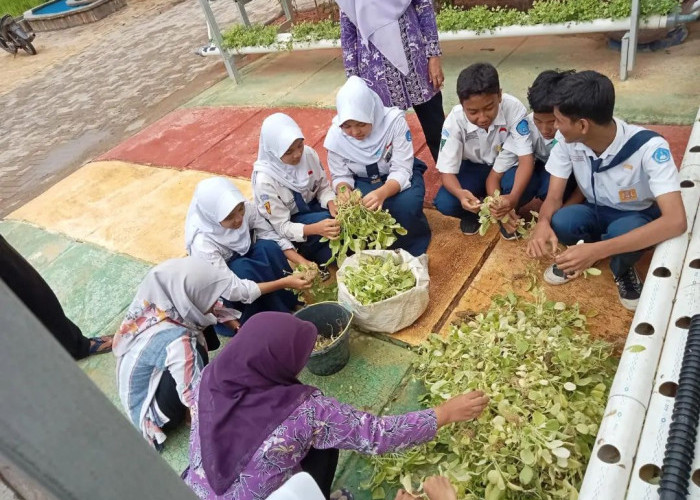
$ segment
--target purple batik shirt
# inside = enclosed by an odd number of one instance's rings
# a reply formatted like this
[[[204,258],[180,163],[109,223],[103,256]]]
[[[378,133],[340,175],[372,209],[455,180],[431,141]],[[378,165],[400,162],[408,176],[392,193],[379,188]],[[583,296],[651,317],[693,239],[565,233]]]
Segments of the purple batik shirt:
[[[433,439],[437,431],[437,418],[435,412],[431,409],[395,416],[378,417],[364,412],[325,396],[319,391],[314,392],[281,423],[261,445],[248,464],[223,495],[217,496],[209,486],[202,463],[198,424],[198,398],[199,386],[195,390],[195,403],[191,409],[192,417],[189,458],[191,463],[184,480],[200,499],[252,500],[265,499],[295,473],[301,472],[300,463],[311,447],[322,449],[335,448],[353,450],[366,454],[380,454],[388,452],[397,452]]]
[[[405,76],[383,56],[371,42],[367,45],[363,45],[359,32],[346,15],[341,12],[340,20],[341,28],[341,40],[344,64],[347,77],[355,75],[364,79],[370,88],[380,96],[385,106],[395,106],[405,110],[414,105],[427,102],[439,91],[431,85],[428,70],[428,58],[441,55],[435,16],[431,0],[413,0],[399,20],[401,35],[401,41],[408,61],[409,73]]]

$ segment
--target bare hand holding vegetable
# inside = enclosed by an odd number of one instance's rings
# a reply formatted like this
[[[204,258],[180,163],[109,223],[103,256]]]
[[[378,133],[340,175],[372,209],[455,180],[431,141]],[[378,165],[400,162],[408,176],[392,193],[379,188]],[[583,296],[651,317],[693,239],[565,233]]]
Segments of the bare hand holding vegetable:
[[[363,203],[366,208],[373,211],[376,210],[381,209],[384,202],[386,198],[381,191],[381,188],[369,193],[363,197]]]
[[[555,258],[555,262],[560,269],[568,273],[584,271],[594,266],[597,261],[607,257],[599,251],[598,243],[583,243],[569,247]]]
[[[313,283],[304,276],[293,274],[280,279],[284,281],[285,288],[289,288],[297,290],[302,290],[309,289]]]
[[[480,200],[471,193],[472,192],[466,189],[462,191],[462,195],[460,198],[460,202],[463,209],[474,213],[478,213],[481,204]]]
[[[434,409],[437,417],[437,424],[438,428],[452,423],[468,421],[478,418],[488,403],[489,399],[482,391],[474,391],[451,398]]]
[[[341,230],[340,223],[335,219],[325,219],[315,223],[306,225],[304,229],[304,235],[319,235],[327,238],[330,240],[336,239],[339,235]]]
[[[507,216],[510,212],[514,210],[516,206],[516,202],[511,195],[502,195],[498,197],[497,201],[491,203],[489,207],[493,216],[497,219],[501,219]]]
[[[336,202],[341,204],[346,203],[350,200],[353,189],[351,186],[346,183],[341,183],[337,185],[336,194]]]
[[[455,488],[447,478],[443,476],[430,476],[423,484],[423,488],[429,500],[457,500],[457,494]]]
[[[558,239],[551,226],[548,221],[540,221],[536,225],[532,235],[527,244],[527,255],[534,258],[538,258],[546,256],[553,257],[557,251]]]
[[[329,201],[327,207],[332,217],[334,218],[337,216],[338,210],[335,201]]]

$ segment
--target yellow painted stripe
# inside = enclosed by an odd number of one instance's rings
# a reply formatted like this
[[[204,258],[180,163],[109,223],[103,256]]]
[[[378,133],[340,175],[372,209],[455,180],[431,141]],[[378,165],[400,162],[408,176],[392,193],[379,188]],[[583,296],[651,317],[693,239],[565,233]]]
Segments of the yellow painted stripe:
[[[96,244],[111,250],[155,263],[171,258],[184,256],[184,223],[188,207],[196,185],[200,181],[215,175],[199,171],[159,168],[116,161],[102,161],[88,164],[52,187],[47,191],[12,213],[9,218],[29,222],[52,231],[57,231],[75,239]],[[231,178],[234,183],[249,199],[252,194],[251,182],[247,179]]]

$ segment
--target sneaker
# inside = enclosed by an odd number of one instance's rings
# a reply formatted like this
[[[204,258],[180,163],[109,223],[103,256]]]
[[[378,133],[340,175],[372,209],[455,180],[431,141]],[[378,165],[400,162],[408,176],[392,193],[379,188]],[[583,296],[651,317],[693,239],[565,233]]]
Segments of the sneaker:
[[[508,233],[503,224],[499,224],[500,226],[500,231],[501,237],[505,240],[509,241],[518,239],[518,235],[517,232]]]
[[[637,307],[642,290],[643,284],[635,268],[632,266],[615,278],[615,282],[618,288],[620,302],[627,310],[635,311]]]
[[[566,273],[556,266],[556,264],[552,264],[545,270],[544,275],[544,281],[551,285],[561,285],[566,283],[577,277],[581,273]]]
[[[460,228],[463,234],[468,235],[473,235],[478,233],[480,225],[476,217],[463,217],[460,222]]]

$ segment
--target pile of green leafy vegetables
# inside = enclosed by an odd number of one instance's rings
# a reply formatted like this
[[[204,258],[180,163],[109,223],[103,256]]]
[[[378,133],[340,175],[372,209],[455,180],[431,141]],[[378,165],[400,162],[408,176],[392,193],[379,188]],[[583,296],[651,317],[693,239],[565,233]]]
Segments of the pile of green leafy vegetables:
[[[403,453],[373,458],[374,475],[366,487],[371,489],[373,498],[385,498],[384,483],[401,483],[406,489],[415,489],[428,475],[445,474],[458,490],[458,498],[468,500],[485,499],[576,498],[606,404],[606,394],[613,377],[616,365],[611,344],[590,337],[586,331],[586,318],[577,307],[547,300],[540,288],[533,288],[534,301],[510,294],[494,298],[489,309],[481,314],[465,313],[446,338],[433,335],[420,349],[415,374],[425,385],[428,391],[423,401],[428,406],[435,406],[456,395],[478,389],[489,395],[491,402],[478,421],[441,428],[435,440]]]
[[[369,210],[362,204],[362,193],[358,190],[352,190],[347,200],[336,199],[337,211],[336,220],[341,224],[341,234],[335,239],[321,238],[322,243],[328,241],[331,252],[331,257],[326,265],[336,261],[340,266],[350,250],[356,253],[366,249],[386,249],[396,241],[398,235],[406,235],[407,231],[391,215],[387,210]]]
[[[416,279],[413,273],[405,263],[396,261],[392,255],[380,256],[361,255],[357,266],[352,267],[348,266],[343,269],[342,281],[350,293],[354,297],[363,305],[373,304],[390,298],[416,286]]]
[[[294,267],[294,274],[301,275],[308,281],[311,282],[311,287],[305,291],[293,290],[300,301],[306,304],[313,304],[328,301],[337,301],[338,295],[338,287],[336,282],[323,282],[317,265],[309,266],[301,264]]]
[[[507,215],[499,220],[491,213],[491,204],[498,204],[500,197],[500,190],[495,190],[493,195],[485,197],[482,203],[478,214],[480,227],[478,232],[482,236],[486,234],[491,226],[498,223],[507,224],[511,216]],[[519,237],[528,237],[534,228],[538,218],[538,212],[531,211],[532,218],[529,222],[525,222],[523,218],[516,221],[516,232]]]
[[[632,3],[628,0],[540,0],[534,2],[530,10],[522,11],[512,8],[477,6],[467,9],[452,6],[449,1],[441,3],[448,4],[436,14],[438,30],[442,32],[465,30],[472,30],[479,33],[491,31],[499,27],[519,25],[554,24],[570,22],[584,22],[599,19],[617,19],[629,17]],[[224,33],[224,46],[232,50],[248,46],[271,46],[276,43],[277,27],[273,25],[269,26],[255,25],[248,27],[237,25]],[[287,49],[291,50],[293,42],[305,42],[321,40],[338,40],[340,36],[340,23],[329,19],[317,22],[306,21],[292,25],[290,42],[285,43]],[[655,15],[666,15],[679,7],[681,0],[641,0],[640,10],[642,19]]]

